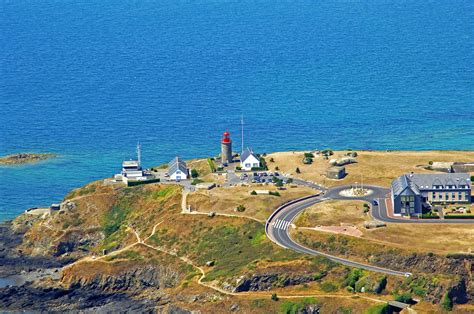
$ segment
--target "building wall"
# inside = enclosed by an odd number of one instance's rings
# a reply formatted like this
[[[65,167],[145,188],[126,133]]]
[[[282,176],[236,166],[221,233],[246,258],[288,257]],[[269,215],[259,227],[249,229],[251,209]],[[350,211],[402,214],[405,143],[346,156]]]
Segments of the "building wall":
[[[470,190],[438,190],[434,191],[431,191],[425,192],[428,201],[433,203],[454,202],[470,202],[470,194],[471,194]]]
[[[175,180],[173,181],[177,180],[177,177],[180,177],[180,180],[184,180],[187,179],[187,173],[184,173],[179,170],[175,171],[174,173],[170,174],[170,180]]]
[[[221,143],[221,158],[223,163],[228,163],[232,162],[232,144],[230,143]]]
[[[241,168],[245,170],[250,170],[254,167],[259,167],[260,165],[260,161],[252,156],[249,156],[246,160],[242,161],[241,162]],[[250,166],[245,166],[248,164],[250,164]]]

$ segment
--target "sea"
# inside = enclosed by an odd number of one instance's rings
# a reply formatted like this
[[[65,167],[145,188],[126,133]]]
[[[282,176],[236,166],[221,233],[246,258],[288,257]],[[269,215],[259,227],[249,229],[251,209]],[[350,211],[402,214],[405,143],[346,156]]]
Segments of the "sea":
[[[427,150],[474,150],[474,1],[356,0],[285,0],[0,0],[0,155],[22,152],[52,152],[60,157],[35,164],[0,168],[0,221],[11,219],[31,206],[45,206],[60,201],[70,190],[119,172],[122,160],[134,158],[137,142],[141,143],[143,165],[149,167],[165,163],[177,155],[185,159],[218,155],[222,133],[230,130],[236,152],[241,148],[241,117],[244,117],[244,144],[259,152],[320,149]]]

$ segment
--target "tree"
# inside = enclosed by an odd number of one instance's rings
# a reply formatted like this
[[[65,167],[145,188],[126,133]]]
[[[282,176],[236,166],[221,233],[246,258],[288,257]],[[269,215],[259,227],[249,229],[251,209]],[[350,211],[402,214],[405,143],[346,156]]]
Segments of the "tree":
[[[246,208],[241,204],[237,206],[236,209],[237,212],[244,212]]]
[[[449,297],[449,293],[446,293],[441,303],[441,307],[445,310],[450,311],[453,309],[453,302],[450,296]]]
[[[279,171],[279,167],[277,165],[275,168],[275,171]]]
[[[283,184],[282,180],[277,180],[275,184],[276,187],[282,187],[283,185]]]
[[[271,300],[276,301],[280,300],[279,299],[276,293],[273,293],[271,296]]]
[[[249,194],[253,195],[257,195],[257,192],[254,190]]]
[[[292,178],[288,178],[287,181],[288,185],[289,184],[293,183],[293,179]]]
[[[192,169],[191,172],[191,177],[193,178],[197,178],[199,175],[198,171],[196,169]]]
[[[274,162],[274,158],[272,157],[268,160],[273,163]]]
[[[301,172],[299,168],[297,166],[296,171],[296,173],[300,174]]]

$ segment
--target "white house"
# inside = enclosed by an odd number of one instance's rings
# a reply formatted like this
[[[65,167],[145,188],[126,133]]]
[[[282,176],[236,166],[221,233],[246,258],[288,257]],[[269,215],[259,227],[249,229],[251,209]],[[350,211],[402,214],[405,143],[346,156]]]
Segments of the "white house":
[[[187,179],[189,176],[189,172],[185,162],[178,157],[177,157],[170,161],[169,164],[168,173],[170,180],[175,181],[179,181]]]
[[[122,171],[120,175],[115,176],[116,180],[119,179],[126,183],[131,180],[132,181],[143,181],[148,179],[146,175],[144,173],[141,166],[139,161],[135,160],[131,160],[127,161],[123,161],[122,166]]]
[[[260,161],[258,157],[253,152],[251,149],[247,148],[241,155],[241,162],[240,160],[242,170],[250,171],[253,167],[254,168],[260,167]]]

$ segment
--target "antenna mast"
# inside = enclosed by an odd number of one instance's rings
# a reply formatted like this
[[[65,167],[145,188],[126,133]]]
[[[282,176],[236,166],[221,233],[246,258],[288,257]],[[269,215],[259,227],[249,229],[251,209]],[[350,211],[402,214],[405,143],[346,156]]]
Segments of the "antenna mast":
[[[139,142],[137,144],[137,159],[139,167],[141,167],[141,146]]]
[[[242,144],[241,142],[242,147],[241,148],[241,152],[245,151],[244,150],[244,126],[243,113],[241,116],[241,138]]]

